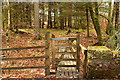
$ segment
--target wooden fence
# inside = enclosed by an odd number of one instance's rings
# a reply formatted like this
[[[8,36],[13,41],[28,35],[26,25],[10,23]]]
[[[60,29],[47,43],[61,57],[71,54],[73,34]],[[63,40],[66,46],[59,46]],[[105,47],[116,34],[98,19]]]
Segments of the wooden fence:
[[[15,50],[20,50],[27,49],[25,50],[30,49],[41,48],[45,48],[45,55],[43,56],[25,57],[9,58],[2,58],[3,61],[8,60],[21,60],[30,59],[34,59],[45,58],[45,66],[37,66],[21,67],[9,67],[1,68],[4,70],[9,69],[7,70],[14,69],[21,69],[36,68],[40,68],[45,69],[45,74],[46,76],[50,74],[50,39],[51,39],[55,40],[53,39],[62,40],[60,39],[68,40],[68,38],[50,38],[50,33],[48,32],[46,32],[45,37],[45,45],[43,46],[39,46],[27,47],[11,48],[6,48],[0,49],[0,51],[4,51]],[[86,78],[87,76],[87,72],[88,56],[88,51],[93,50],[105,50],[103,49],[107,50],[111,50],[104,46],[95,46],[97,47],[93,46],[89,46],[88,48],[83,47],[80,43],[79,45],[80,38],[79,33],[76,38],[75,38],[77,42],[76,43],[77,51],[75,52],[63,52],[66,53],[70,53],[68,54],[73,53],[71,54],[77,53],[77,59],[67,59],[70,60],[74,60],[72,61],[76,60],[77,64],[76,67],[79,71],[80,63],[80,52],[81,50],[84,56],[84,60],[82,64],[83,66],[83,77]],[[52,54],[52,60],[53,58],[52,63],[53,68],[55,66],[54,63],[55,59],[55,55]],[[120,52],[112,51],[112,52],[116,54],[120,54]],[[65,65],[65,67],[69,67],[69,65]],[[65,46],[63,45],[55,45],[58,46]],[[53,44],[51,47],[52,48],[54,48]],[[64,53],[62,52],[55,52],[58,53]],[[68,46],[72,46],[74,45],[70,45]],[[55,49],[52,50],[55,51]],[[72,65],[71,65],[71,66],[75,67]],[[72,39],[74,38],[69,38]]]
[[[25,47],[11,48],[6,48],[0,49],[0,51],[4,51],[15,50],[20,50],[27,49],[25,50],[29,49],[40,48],[45,48],[45,55],[43,56],[38,56],[34,57],[36,56],[32,57],[25,57],[11,58],[2,58],[3,62],[5,60],[21,60],[30,59],[34,59],[45,58],[45,63],[44,61],[45,65],[46,66],[36,66],[22,67],[6,67],[1,69],[4,70],[9,69],[7,70],[14,69],[22,69],[35,68],[41,68],[45,69],[45,74],[46,76],[50,74],[50,51],[49,53],[50,45],[50,33],[48,32],[46,32],[45,37],[45,46],[39,46],[29,47]]]

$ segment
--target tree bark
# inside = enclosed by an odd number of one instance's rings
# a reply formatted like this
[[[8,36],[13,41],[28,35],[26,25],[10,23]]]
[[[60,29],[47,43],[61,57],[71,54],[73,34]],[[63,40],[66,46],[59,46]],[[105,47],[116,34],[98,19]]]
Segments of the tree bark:
[[[57,9],[54,9],[54,28],[57,28],[57,19],[56,21],[57,15]],[[54,5],[55,5],[55,4],[54,3]]]
[[[67,17],[65,17],[64,20],[64,26],[67,27]]]
[[[119,12],[118,21],[118,29],[117,32],[118,30],[117,41],[117,45],[116,50],[120,51],[120,2],[118,3],[119,7],[119,11],[117,12]]]
[[[34,20],[35,26],[34,25],[35,29],[35,39],[40,40],[41,38],[40,33],[39,20],[39,2],[34,2],[34,12],[35,12],[34,16]]]
[[[60,7],[60,29],[64,29],[64,18],[63,13],[63,9],[64,8]]]
[[[12,28],[11,23],[11,7],[10,2],[7,2],[8,6],[8,30],[13,30],[12,29],[11,26]],[[9,32],[10,31],[8,31],[8,32]]]
[[[98,7],[98,3],[97,2],[93,3],[95,4],[95,13],[93,12],[93,8],[90,2],[89,8],[91,17],[95,30],[97,34],[98,43],[99,41],[101,43],[102,38],[100,26],[98,18],[99,17],[98,14],[99,16]]]
[[[109,20],[107,25],[106,32],[108,35],[112,35],[113,25],[113,20],[114,14],[113,16],[114,12],[114,9],[113,11],[114,5],[113,7],[114,3],[114,2],[110,3],[109,4],[110,10],[109,11],[109,15],[108,13]]]
[[[87,37],[89,37],[89,13],[88,6],[86,6],[86,14],[87,26]]]
[[[120,14],[119,13],[119,2],[115,2],[115,30],[118,30],[118,19],[120,18],[118,18]]]
[[[72,28],[72,16],[70,16],[72,15],[68,16],[68,27],[71,28]]]
[[[49,2],[48,5],[48,24],[47,28],[52,28],[52,22],[51,9],[51,2]]]
[[[68,27],[71,28],[72,28],[72,7],[73,9],[72,3],[69,3],[69,9],[71,13],[68,15]]]
[[[42,4],[42,12],[43,10],[42,17],[42,28],[44,28],[44,20],[45,22],[44,17],[45,12],[44,9],[44,1]]]
[[[1,40],[0,38],[0,43],[2,43],[2,27],[3,29],[2,25],[3,27],[2,16],[2,1],[0,1],[0,34]],[[2,75],[2,69],[0,69],[0,75]],[[1,62],[3,57],[1,56],[0,56],[0,60]],[[2,44],[0,44],[0,48],[2,49]],[[0,55],[2,55],[2,53],[4,52],[0,51]],[[3,65],[1,64],[0,64],[1,67]]]
[[[120,33],[120,1],[119,3],[119,12],[118,23],[118,30]]]

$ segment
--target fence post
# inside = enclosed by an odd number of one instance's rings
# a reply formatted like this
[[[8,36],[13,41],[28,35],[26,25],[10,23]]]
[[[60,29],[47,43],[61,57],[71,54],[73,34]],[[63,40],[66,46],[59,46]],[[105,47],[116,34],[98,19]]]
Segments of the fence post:
[[[80,33],[78,33],[77,36],[77,45],[76,43],[77,47],[77,66],[76,66],[78,70],[79,73],[80,71],[79,69],[80,65],[80,45],[79,47],[80,41]]]
[[[46,32],[45,37],[45,44],[46,48],[45,51],[45,56],[47,56],[49,57],[45,59],[45,66],[48,68],[45,68],[45,74],[46,76],[50,74],[50,32]]]
[[[85,50],[84,52],[85,58],[84,58],[83,71],[83,78],[87,78],[87,51],[89,50]]]
[[[52,52],[52,68],[55,69],[55,40],[52,40],[52,46],[51,44]],[[55,35],[52,34],[52,38],[55,38]]]

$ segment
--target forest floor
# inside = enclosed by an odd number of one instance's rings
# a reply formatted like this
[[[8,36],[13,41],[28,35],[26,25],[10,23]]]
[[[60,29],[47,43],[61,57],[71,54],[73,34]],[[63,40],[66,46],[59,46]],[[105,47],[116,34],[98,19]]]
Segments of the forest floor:
[[[9,40],[5,39],[7,38],[4,34],[3,32],[2,41],[2,47],[5,48],[23,47],[33,46],[37,46],[44,45],[44,39],[40,40],[34,40],[34,34],[33,30],[31,30],[27,29],[23,31],[26,33],[11,34],[10,38]],[[22,69],[20,70],[3,70],[2,73],[2,77],[5,78],[40,78],[44,77],[45,74],[43,73],[45,72],[44,69]],[[16,60],[10,61],[2,61],[2,67],[18,67],[23,66],[21,67],[30,66],[44,66],[44,59],[28,59],[26,60],[20,60],[14,61]],[[6,57],[21,57],[25,56],[23,57],[34,56],[39,56],[44,55],[44,49],[29,49],[25,50],[17,50],[7,51],[3,51],[3,55],[1,56]],[[80,32],[80,44],[81,44],[86,47],[94,44],[97,42],[96,38],[96,34],[94,30],[90,30],[90,36],[92,37],[86,37],[86,31],[84,30],[79,30]],[[50,33],[55,35],[57,37],[76,37],[76,30],[74,30],[68,35],[66,35],[67,31],[65,30],[48,29],[42,29],[41,31],[42,33],[40,34],[44,37],[45,32],[49,31]],[[56,77],[54,75],[52,75],[54,76],[46,76],[52,78]]]

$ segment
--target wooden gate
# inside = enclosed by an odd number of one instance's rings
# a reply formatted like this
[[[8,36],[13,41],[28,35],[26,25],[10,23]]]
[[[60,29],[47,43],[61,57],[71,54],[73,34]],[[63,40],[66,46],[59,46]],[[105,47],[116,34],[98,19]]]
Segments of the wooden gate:
[[[51,38],[52,42],[52,68],[56,70],[56,77],[70,77],[75,78],[76,76],[76,78],[80,77],[80,68],[79,70],[80,66],[80,45],[79,47],[80,40],[80,36],[78,33],[77,37],[65,37],[55,38]],[[76,41],[74,45],[73,42],[75,41]],[[56,42],[57,40],[58,42],[58,43]],[[60,43],[62,44],[59,44]]]

